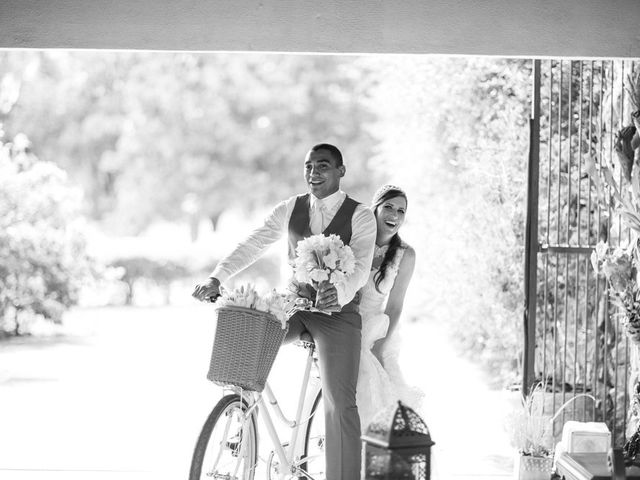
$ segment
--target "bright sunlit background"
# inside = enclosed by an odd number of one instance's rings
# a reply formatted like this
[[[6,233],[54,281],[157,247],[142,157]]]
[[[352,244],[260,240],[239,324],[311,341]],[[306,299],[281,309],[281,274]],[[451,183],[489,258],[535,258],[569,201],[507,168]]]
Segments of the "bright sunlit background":
[[[520,379],[525,198],[530,72],[528,60],[418,56],[365,56],[37,51],[0,51],[0,474],[0,478],[101,478],[110,473],[119,478],[185,478],[200,426],[221,394],[206,378],[215,319],[211,305],[197,304],[190,296],[194,284],[206,277],[224,253],[255,226],[277,201],[303,191],[302,164],[307,149],[315,143],[332,142],[343,150],[347,171],[342,188],[366,204],[381,183],[398,183],[409,193],[408,218],[401,234],[417,251],[417,266],[403,314],[403,365],[408,380],[426,391],[425,404],[417,407],[435,438],[433,479],[511,476],[513,452],[503,428],[504,415],[515,397],[508,387]],[[237,283],[253,282],[261,290],[284,285],[283,244],[273,246],[263,259],[233,280]],[[295,347],[284,347],[274,369],[273,379],[282,404],[291,401],[289,367],[303,361]],[[460,451],[475,446],[460,462]]]

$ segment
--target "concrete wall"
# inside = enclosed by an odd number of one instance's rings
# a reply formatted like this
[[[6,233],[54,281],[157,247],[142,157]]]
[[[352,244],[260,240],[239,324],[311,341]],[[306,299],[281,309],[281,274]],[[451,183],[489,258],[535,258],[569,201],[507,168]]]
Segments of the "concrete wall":
[[[163,49],[180,50],[383,53],[470,54],[515,56],[640,57],[640,0],[290,0],[0,0],[0,47],[39,48]]]

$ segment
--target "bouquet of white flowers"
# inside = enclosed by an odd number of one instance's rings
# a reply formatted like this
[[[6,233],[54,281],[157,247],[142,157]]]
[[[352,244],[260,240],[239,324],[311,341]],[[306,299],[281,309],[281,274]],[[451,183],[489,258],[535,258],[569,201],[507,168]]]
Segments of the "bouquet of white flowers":
[[[221,296],[215,304],[219,307],[241,307],[270,313],[276,317],[281,323],[284,330],[290,316],[286,315],[290,307],[291,299],[281,293],[278,293],[275,289],[263,296],[259,295],[253,286],[249,285],[243,285],[233,290],[224,290]]]
[[[355,270],[355,259],[352,249],[343,243],[339,236],[333,234],[328,236],[320,234],[311,236],[298,242],[296,249],[297,255],[294,266],[296,280],[300,282],[310,284],[317,290],[325,282],[337,286],[343,284],[346,280]]]

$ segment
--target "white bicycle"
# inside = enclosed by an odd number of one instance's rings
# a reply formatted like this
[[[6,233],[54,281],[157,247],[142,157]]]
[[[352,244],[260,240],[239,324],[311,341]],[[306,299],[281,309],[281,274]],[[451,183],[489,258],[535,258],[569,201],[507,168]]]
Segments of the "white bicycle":
[[[235,386],[225,387],[226,393],[213,409],[203,427],[196,444],[192,459],[189,480],[253,480],[264,463],[267,480],[285,480],[298,479],[325,480],[325,459],[324,412],[315,345],[310,335],[306,332],[301,335],[298,344],[308,351],[294,419],[287,419],[267,381],[263,392],[247,391]],[[258,416],[262,420],[271,441],[272,449],[266,458],[258,458]],[[291,429],[288,441],[282,442],[277,433],[273,416]]]

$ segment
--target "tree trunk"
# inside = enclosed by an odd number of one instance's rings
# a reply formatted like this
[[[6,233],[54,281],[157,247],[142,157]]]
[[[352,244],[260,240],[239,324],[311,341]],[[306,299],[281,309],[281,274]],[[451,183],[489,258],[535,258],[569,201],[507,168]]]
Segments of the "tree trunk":
[[[20,333],[20,326],[19,315],[20,309],[17,307],[15,307],[14,312],[14,335],[19,337]]]
[[[220,218],[221,214],[221,212],[216,212],[216,213],[209,215],[209,217],[213,230],[216,231],[217,229],[218,222]]]
[[[163,294],[164,300],[164,305],[168,307],[171,303],[171,294],[172,290],[171,285],[171,281],[169,281],[163,286],[163,290],[164,296]]]
[[[0,335],[2,335],[5,326],[7,321],[7,313],[9,305],[9,302],[5,300],[1,303],[0,304]]]
[[[199,229],[200,217],[197,215],[191,215],[189,218],[189,222],[190,236],[191,242],[194,243],[198,240],[199,234]],[[215,230],[215,225],[214,228]]]
[[[127,288],[125,300],[125,305],[129,306],[133,305],[134,291],[134,281],[125,281]]]

